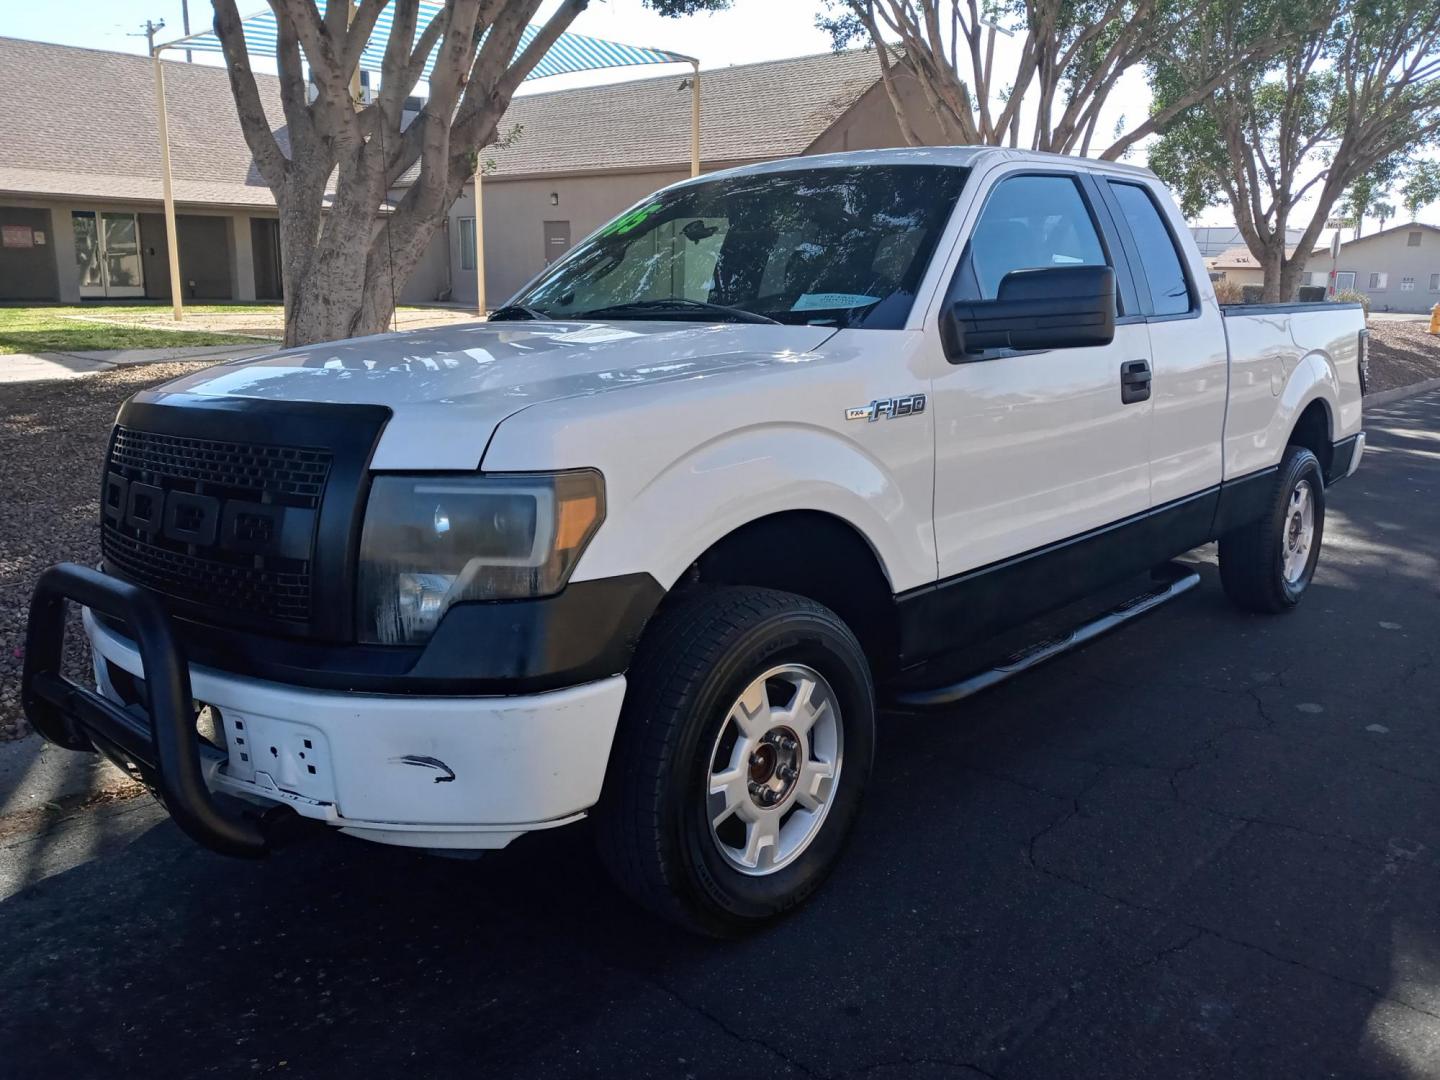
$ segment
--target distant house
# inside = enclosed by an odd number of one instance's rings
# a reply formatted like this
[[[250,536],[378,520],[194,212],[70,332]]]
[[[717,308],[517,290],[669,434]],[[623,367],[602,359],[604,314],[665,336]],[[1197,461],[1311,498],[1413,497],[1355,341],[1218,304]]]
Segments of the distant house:
[[[1202,257],[1207,259],[1230,251],[1235,248],[1245,248],[1245,240],[1239,228],[1233,224],[1228,226],[1191,226],[1190,231]],[[1287,230],[1287,245],[1292,246],[1298,243],[1303,233],[1303,229],[1295,228]]]
[[[691,147],[688,76],[674,74],[617,84],[516,97],[501,123],[504,132],[519,124],[520,134],[510,146],[483,151],[497,166],[483,180],[487,299],[495,306],[582,238],[649,193],[689,176]],[[865,49],[703,71],[702,170],[707,172],[762,160],[839,151],[905,145],[872,52]],[[471,302],[477,296],[473,238],[474,184],[468,184],[449,217],[451,296]],[[933,124],[912,81],[902,82],[909,116],[923,136]]]
[[[1408,223],[1343,243],[1338,258],[1332,261],[1328,251],[1317,251],[1309,261],[1305,284],[1327,285],[1333,268],[1335,291],[1356,291],[1369,296],[1372,311],[1428,313],[1440,299],[1440,227],[1417,223]]]
[[[1263,285],[1264,279],[1263,267],[1247,247],[1242,245],[1230,248],[1217,255],[1204,260],[1211,280],[1217,282],[1222,281],[1240,286],[1255,285]],[[1295,249],[1292,247],[1287,250],[1287,257],[1293,254]]]

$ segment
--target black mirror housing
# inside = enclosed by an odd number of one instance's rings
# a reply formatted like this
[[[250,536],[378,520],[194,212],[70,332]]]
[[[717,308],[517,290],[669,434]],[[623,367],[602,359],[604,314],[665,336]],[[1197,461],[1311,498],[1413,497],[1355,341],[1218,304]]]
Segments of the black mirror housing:
[[[985,351],[995,349],[1036,350],[1104,345],[1113,341],[1116,303],[1115,271],[1109,266],[1084,265],[1015,270],[1002,279],[995,300],[957,301],[942,315],[942,343],[951,362],[961,362]]]

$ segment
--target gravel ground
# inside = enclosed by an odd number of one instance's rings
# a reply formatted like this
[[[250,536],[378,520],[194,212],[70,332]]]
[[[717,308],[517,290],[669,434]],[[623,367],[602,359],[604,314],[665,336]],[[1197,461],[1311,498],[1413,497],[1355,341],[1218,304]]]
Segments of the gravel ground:
[[[1428,322],[1420,321],[1404,322],[1372,320],[1368,323],[1371,333],[1370,370],[1370,392],[1383,391],[1409,385],[1440,376],[1440,337],[1427,332]]]
[[[0,390],[0,460],[8,463],[7,487],[0,499],[0,740],[13,739],[27,733],[19,705],[19,686],[28,603],[33,582],[43,568],[62,559],[92,565],[99,560],[98,501],[101,461],[118,404],[134,392],[204,366],[193,362],[114,370],[82,379],[7,385]],[[83,672],[88,664],[86,648],[78,634],[69,635],[71,673]]]

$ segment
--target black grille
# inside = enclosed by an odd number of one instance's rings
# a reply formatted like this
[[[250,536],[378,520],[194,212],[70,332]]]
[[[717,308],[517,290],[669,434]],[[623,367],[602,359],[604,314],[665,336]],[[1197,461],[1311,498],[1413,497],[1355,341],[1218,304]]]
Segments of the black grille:
[[[219,441],[115,427],[103,495],[102,548],[107,564],[132,580],[195,605],[297,624],[308,623],[312,616],[312,565],[315,523],[331,466],[331,452],[315,448]]]
[[[170,479],[183,480],[257,493],[266,492],[302,500],[295,505],[318,506],[332,457],[324,450],[283,446],[247,445],[159,434],[116,427],[111,454],[111,468],[135,470]]]

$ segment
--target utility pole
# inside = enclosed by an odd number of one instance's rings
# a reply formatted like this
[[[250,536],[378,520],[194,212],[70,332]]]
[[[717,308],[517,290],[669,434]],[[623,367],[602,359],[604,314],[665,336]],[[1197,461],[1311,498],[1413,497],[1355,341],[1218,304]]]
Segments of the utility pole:
[[[188,0],[181,0],[182,12],[182,26],[184,36],[188,38],[191,32],[188,8]],[[185,59],[186,63],[192,63],[192,52],[188,47],[185,51]]]
[[[158,23],[147,19],[141,33],[126,35],[130,36],[144,36],[147,40],[147,53],[153,57],[155,53],[155,35],[167,25],[162,18]]]
[[[162,185],[169,271],[172,294],[173,318],[178,322],[183,318],[183,299],[178,246],[177,225],[174,206],[173,188],[163,67],[155,41],[155,35],[166,26],[164,21],[155,22],[147,19],[144,30],[155,79],[156,102],[161,154]]]

